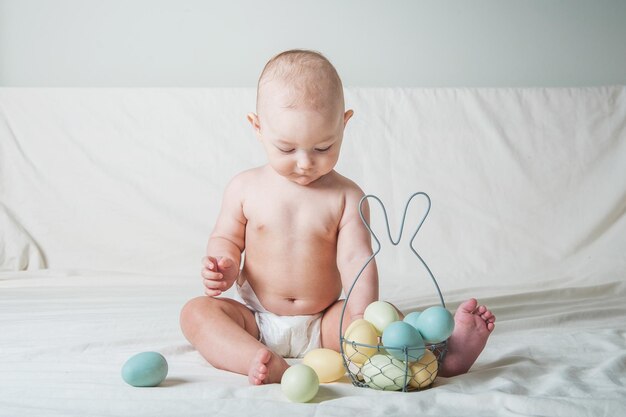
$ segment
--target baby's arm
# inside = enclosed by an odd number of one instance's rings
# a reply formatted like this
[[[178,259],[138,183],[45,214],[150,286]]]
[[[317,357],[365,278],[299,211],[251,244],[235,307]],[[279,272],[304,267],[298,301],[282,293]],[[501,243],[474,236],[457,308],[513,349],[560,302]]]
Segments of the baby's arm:
[[[207,255],[203,260],[202,275],[206,289],[205,294],[209,296],[217,296],[231,287],[238,277],[241,258],[245,245],[244,241],[246,220],[242,206],[243,184],[241,176],[236,176],[228,185],[224,193],[221,210],[214,228],[207,245]]]
[[[348,191],[344,211],[340,225],[338,237],[337,252],[337,263],[345,293],[347,293],[358,273],[372,253],[370,234],[364,225],[359,215],[359,202],[363,195],[362,191],[356,187]],[[375,260],[372,260],[363,272],[352,292],[346,308],[351,320],[362,318],[365,308],[372,302],[378,300],[378,275]],[[366,200],[363,205],[363,213],[365,218],[369,223],[369,207]]]

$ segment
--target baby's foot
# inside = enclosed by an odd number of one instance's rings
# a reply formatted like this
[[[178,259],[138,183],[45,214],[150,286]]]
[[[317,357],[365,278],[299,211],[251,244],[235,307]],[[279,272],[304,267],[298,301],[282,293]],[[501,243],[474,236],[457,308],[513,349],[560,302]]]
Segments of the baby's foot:
[[[263,348],[258,350],[250,365],[248,374],[249,382],[253,385],[257,385],[273,383],[279,383],[284,372],[289,366],[284,359],[267,349]]]
[[[441,376],[448,377],[466,373],[474,363],[485,346],[488,338],[495,327],[496,316],[483,305],[479,306],[477,300],[472,298],[459,306],[454,316],[455,322],[454,330],[451,336],[448,340],[447,348],[448,350],[439,373]]]

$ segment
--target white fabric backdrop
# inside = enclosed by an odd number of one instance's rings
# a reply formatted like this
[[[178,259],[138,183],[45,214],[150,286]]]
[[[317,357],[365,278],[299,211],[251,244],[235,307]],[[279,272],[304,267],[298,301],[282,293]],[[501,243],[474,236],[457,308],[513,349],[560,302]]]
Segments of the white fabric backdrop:
[[[388,204],[393,223],[399,217],[401,206],[412,191],[427,191],[433,200],[433,209],[416,242],[418,249],[446,290],[540,280],[550,270],[556,280],[609,276],[625,269],[626,216],[626,96],[624,87],[564,89],[348,89],[346,104],[356,112],[348,126],[338,170],[356,181],[368,193],[376,193]],[[206,240],[215,220],[224,185],[236,173],[266,160],[244,116],[254,109],[254,89],[22,89],[0,88],[0,267],[5,270],[48,267],[168,274],[196,275]],[[383,280],[383,294],[392,297],[408,275],[423,274],[407,250],[392,250],[385,244],[378,262],[388,277]],[[373,225],[383,221],[374,211]],[[406,278],[419,287],[423,281]]]

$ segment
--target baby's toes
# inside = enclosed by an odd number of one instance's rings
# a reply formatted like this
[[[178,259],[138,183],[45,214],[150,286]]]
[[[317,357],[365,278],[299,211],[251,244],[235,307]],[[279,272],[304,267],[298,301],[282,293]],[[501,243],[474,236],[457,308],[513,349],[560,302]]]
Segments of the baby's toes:
[[[258,363],[257,366],[256,370],[257,376],[260,379],[264,379],[268,372],[268,367],[263,363]]]
[[[476,308],[475,313],[481,316],[487,312],[489,311],[485,305],[480,305]]]
[[[488,330],[491,331],[493,330],[495,326],[495,322],[496,318],[494,314],[489,310],[486,311],[486,312],[481,315],[481,317],[484,321]]]
[[[491,323],[495,322],[496,318],[494,314],[489,310],[487,310],[482,316],[482,318],[486,321]]]
[[[256,370],[252,372],[252,377],[260,384],[265,379],[267,375],[267,371],[265,369],[257,368]]]
[[[476,308],[475,313],[476,315],[480,317],[484,320],[488,320],[486,319],[492,316],[492,314],[490,310],[484,305],[481,305]]]

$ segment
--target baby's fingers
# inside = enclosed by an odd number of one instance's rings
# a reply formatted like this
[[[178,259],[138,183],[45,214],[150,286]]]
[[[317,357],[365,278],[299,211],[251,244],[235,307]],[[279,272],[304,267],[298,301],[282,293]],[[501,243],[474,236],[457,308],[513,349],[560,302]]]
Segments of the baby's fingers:
[[[206,289],[205,294],[213,296],[220,295],[223,291],[227,289],[227,284],[224,280],[220,279],[204,279],[204,285]]]
[[[216,259],[216,258],[210,256],[206,256],[202,258],[202,263],[203,267],[213,271],[215,271],[218,263]]]
[[[223,274],[219,272],[216,272],[212,270],[205,268],[204,267],[201,271],[201,275],[204,279],[215,280],[219,280],[223,279]]]
[[[212,297],[218,296],[222,294],[222,291],[220,290],[212,290],[207,288],[204,292],[205,294],[206,295]]]

